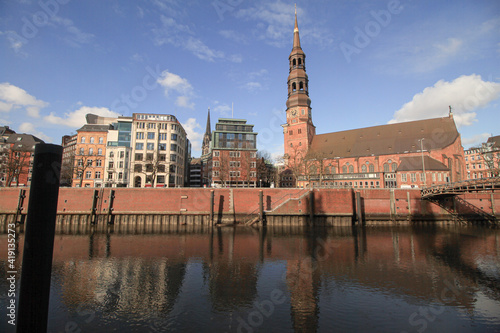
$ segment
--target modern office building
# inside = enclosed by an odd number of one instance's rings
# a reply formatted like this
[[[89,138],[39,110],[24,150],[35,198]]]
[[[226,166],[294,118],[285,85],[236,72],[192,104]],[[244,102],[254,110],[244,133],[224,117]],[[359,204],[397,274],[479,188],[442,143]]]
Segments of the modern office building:
[[[190,145],[183,127],[174,115],[134,113],[132,118],[131,155],[130,178],[129,182],[132,187],[177,187],[184,186],[187,181],[187,175],[188,169],[187,165],[189,158]]]

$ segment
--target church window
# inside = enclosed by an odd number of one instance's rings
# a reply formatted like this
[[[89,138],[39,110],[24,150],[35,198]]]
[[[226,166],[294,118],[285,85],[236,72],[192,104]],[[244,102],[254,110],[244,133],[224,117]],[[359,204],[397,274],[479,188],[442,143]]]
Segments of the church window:
[[[353,165],[349,165],[349,173],[354,173],[354,169]]]
[[[292,91],[296,91],[297,89],[296,84],[294,81],[292,84]]]
[[[397,168],[397,163],[393,162],[391,166],[392,168],[392,172],[395,172]]]
[[[345,173],[343,174],[347,173],[347,167],[345,164],[342,168],[342,173]]]
[[[293,62],[293,68],[297,67],[296,66],[296,59],[293,59],[292,64]]]
[[[384,172],[390,172],[389,164],[387,163],[385,163],[384,166]]]
[[[302,81],[300,81],[299,84],[299,88],[300,90],[304,90],[304,86]]]
[[[369,172],[374,172],[374,165],[373,164],[369,164]]]
[[[362,170],[360,170],[364,173],[368,172],[367,171],[367,166],[363,164],[362,166]]]
[[[298,65],[301,66],[302,64],[302,60],[300,57],[298,60]]]

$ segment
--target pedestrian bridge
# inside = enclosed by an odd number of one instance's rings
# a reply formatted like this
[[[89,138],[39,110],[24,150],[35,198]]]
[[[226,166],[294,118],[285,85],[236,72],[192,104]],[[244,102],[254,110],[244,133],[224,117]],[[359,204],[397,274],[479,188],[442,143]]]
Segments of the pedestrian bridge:
[[[500,191],[500,180],[499,176],[494,178],[484,178],[464,181],[460,182],[450,183],[428,187],[421,189],[421,195],[422,199],[426,199],[435,198],[446,196],[452,196],[464,193],[479,192],[491,192]]]

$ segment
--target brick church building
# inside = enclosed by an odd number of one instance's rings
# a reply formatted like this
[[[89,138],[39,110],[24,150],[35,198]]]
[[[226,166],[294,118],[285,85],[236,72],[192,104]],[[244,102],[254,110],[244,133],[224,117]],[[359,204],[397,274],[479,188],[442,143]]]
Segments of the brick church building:
[[[399,123],[321,134],[317,134],[313,123],[311,101],[309,94],[309,81],[306,71],[306,56],[301,47],[296,14],[293,38],[293,47],[289,57],[288,96],[286,104],[286,122],[283,126],[285,160],[288,168],[287,172],[293,174],[297,187],[342,187],[365,188],[417,188],[450,182],[465,180],[464,152],[452,112],[446,117]]]

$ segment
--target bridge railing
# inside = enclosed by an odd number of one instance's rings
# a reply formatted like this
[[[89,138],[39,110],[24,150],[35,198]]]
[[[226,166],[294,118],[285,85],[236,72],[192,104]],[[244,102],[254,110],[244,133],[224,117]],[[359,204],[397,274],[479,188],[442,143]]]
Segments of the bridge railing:
[[[450,194],[468,192],[473,192],[487,190],[493,190],[497,189],[500,190],[500,180],[499,176],[494,178],[484,178],[478,179],[468,180],[457,182],[435,185],[421,189],[421,193],[422,197],[426,197],[435,195]]]

